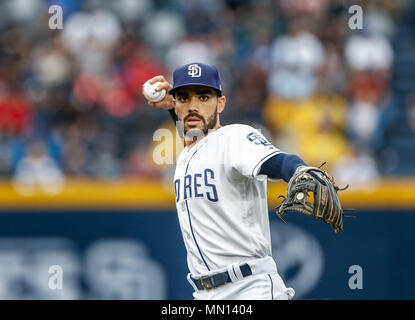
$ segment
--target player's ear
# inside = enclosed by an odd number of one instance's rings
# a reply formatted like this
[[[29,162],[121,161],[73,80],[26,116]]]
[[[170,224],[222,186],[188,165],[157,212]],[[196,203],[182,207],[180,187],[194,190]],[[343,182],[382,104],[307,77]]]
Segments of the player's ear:
[[[224,109],[226,102],[226,97],[224,96],[220,96],[222,97],[218,97],[218,113],[221,113]]]

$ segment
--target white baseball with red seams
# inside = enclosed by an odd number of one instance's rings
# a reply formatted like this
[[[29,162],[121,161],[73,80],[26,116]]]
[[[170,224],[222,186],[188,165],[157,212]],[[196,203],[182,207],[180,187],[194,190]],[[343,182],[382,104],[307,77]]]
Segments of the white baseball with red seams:
[[[156,89],[160,83],[161,82],[156,82],[152,84],[148,81],[144,83],[143,88],[143,94],[147,100],[148,100],[155,103],[159,102],[164,99],[164,98],[166,94],[166,90],[164,89],[157,91]]]

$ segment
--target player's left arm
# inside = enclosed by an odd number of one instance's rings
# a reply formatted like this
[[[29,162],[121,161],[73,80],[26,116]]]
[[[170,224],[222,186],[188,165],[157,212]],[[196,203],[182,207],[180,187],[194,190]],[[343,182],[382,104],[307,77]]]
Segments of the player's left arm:
[[[294,174],[297,168],[301,166],[308,166],[299,156],[293,154],[289,154],[281,152],[273,156],[265,161],[261,166],[258,172],[258,175],[265,175],[269,178],[277,180],[282,179],[286,182],[288,182]]]
[[[344,212],[337,192],[348,188],[340,188],[335,184],[334,179],[326,172],[320,168],[310,167],[298,156],[281,152],[266,160],[261,166],[258,171],[258,175],[265,175],[269,178],[274,179],[282,179],[288,183],[287,192],[287,196],[279,196],[285,199],[279,206],[275,208],[278,217],[285,223],[282,217],[290,212],[299,212],[313,217],[318,220],[322,220],[331,226],[337,234],[343,230],[343,220]],[[313,192],[313,197],[309,194]]]

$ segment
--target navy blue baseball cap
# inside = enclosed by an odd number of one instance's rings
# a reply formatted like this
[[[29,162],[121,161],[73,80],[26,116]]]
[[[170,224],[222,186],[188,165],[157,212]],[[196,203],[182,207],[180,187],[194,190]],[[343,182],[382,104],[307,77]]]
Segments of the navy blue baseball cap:
[[[204,86],[212,88],[217,91],[219,96],[222,96],[222,90],[220,77],[217,68],[214,66],[197,62],[187,64],[176,69],[173,74],[173,88],[169,90],[169,93],[173,95],[176,90],[181,87],[193,85]]]

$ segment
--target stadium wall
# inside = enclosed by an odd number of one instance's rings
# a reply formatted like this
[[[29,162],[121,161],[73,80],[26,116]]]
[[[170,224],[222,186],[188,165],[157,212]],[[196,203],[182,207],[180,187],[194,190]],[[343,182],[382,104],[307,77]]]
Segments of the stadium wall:
[[[0,186],[0,201],[2,209],[0,215],[0,299],[192,299],[192,290],[186,279],[187,270],[185,250],[174,208],[174,196],[168,188],[157,182],[138,183],[133,181],[106,183],[79,181],[69,181],[61,194],[47,195],[40,191],[25,196],[19,195],[11,185],[4,183]],[[346,191],[341,195],[344,206],[356,208],[355,218],[345,219],[343,232],[337,236],[327,225],[300,215],[291,215],[286,217],[287,224],[283,224],[271,211],[270,215],[273,255],[286,284],[295,288],[297,299],[415,299],[414,251],[415,241],[413,228],[415,224],[414,185],[412,181],[385,180],[374,189],[362,191]],[[51,288],[50,282],[54,275],[50,266],[61,266],[63,278],[62,289]],[[277,194],[284,194],[285,184],[274,183],[269,188],[270,209],[274,203]]]

